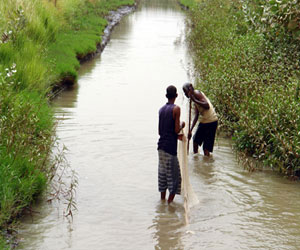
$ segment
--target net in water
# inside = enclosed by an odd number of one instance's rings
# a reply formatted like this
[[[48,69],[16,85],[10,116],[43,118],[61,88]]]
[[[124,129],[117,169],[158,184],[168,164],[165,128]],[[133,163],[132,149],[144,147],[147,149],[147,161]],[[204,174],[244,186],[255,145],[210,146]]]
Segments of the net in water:
[[[187,141],[187,137],[182,131],[183,135],[182,140],[179,140],[178,147],[178,158],[180,166],[181,173],[182,179],[182,186],[181,184],[182,189],[182,193],[184,201],[184,206],[186,214],[185,215],[186,223],[188,223],[189,209],[198,203],[199,201],[190,183],[189,177],[188,160]]]

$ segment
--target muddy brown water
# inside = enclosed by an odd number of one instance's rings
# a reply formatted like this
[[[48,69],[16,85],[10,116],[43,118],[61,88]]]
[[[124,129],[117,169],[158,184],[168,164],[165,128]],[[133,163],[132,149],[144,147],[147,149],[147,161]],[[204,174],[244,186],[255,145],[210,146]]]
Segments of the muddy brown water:
[[[181,85],[188,80],[189,58],[184,40],[185,24],[185,14],[173,0],[141,0],[138,10],[125,17],[114,30],[110,41],[101,55],[81,66],[78,84],[73,89],[66,91],[57,98],[54,104],[57,119],[60,121],[57,131],[58,135],[69,150],[66,155],[72,169],[76,170],[79,180],[77,191],[77,209],[72,223],[62,215],[65,204],[41,202],[35,209],[38,213],[24,218],[19,229],[20,244],[18,249],[163,249],[300,249],[300,187],[298,183],[289,181],[271,172],[261,172],[249,173],[237,162],[230,140],[219,137],[216,142],[213,158],[207,159],[200,155],[189,154],[190,181],[199,199],[199,204],[192,208],[189,215],[189,225],[184,224],[183,198],[176,195],[173,207],[160,202],[157,187],[157,153],[156,148],[157,138],[158,109],[167,101],[164,96],[166,87],[170,84],[176,85],[180,93],[176,103],[182,107],[182,118],[186,117],[186,101],[182,96]]]

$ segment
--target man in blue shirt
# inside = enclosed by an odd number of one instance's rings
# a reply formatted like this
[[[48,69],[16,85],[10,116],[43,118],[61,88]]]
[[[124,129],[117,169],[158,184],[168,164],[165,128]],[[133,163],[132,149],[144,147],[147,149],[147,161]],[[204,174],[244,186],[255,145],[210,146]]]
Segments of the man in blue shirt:
[[[158,179],[159,191],[161,194],[161,199],[165,201],[166,193],[167,188],[169,191],[168,203],[172,202],[176,194],[180,194],[181,190],[181,177],[180,168],[177,155],[177,141],[181,137],[177,135],[185,125],[183,121],[180,125],[180,107],[174,104],[177,97],[178,96],[176,86],[170,85],[166,91],[166,95],[168,102],[164,106],[160,108],[159,113],[159,131],[158,150],[159,159],[158,174]]]

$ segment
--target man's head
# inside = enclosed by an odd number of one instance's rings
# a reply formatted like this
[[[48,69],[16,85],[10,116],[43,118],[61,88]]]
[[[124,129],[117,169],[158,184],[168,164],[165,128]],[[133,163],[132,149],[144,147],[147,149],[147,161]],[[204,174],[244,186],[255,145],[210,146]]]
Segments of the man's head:
[[[192,84],[190,83],[186,83],[183,85],[183,89],[185,96],[189,98],[190,96],[190,91],[193,91],[194,89]]]
[[[166,92],[166,96],[170,101],[170,99],[174,99],[178,96],[176,87],[172,85],[171,85],[167,87]]]

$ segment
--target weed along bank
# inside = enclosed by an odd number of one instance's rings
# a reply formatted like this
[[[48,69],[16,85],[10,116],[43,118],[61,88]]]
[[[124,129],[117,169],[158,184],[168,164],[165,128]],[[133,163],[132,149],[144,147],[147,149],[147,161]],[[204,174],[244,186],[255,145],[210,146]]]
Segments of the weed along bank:
[[[0,225],[1,231],[0,248],[5,249],[11,242],[6,243],[7,232],[14,231],[16,219],[24,212],[28,211],[38,196],[48,189],[50,183],[59,165],[56,161],[59,157],[53,156],[52,150],[56,141],[56,121],[54,117],[53,109],[49,106],[49,101],[65,83],[73,84],[77,78],[77,71],[80,65],[80,61],[89,57],[98,50],[102,50],[107,42],[113,25],[117,24],[122,16],[135,9],[135,2],[130,0],[96,1],[81,0],[71,1],[65,0],[47,1],[27,0],[29,1],[5,0],[0,2],[0,11],[1,15],[0,26],[0,135]]]

